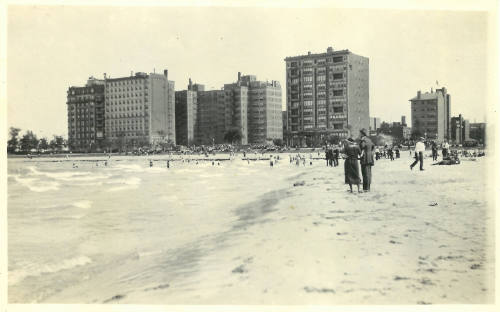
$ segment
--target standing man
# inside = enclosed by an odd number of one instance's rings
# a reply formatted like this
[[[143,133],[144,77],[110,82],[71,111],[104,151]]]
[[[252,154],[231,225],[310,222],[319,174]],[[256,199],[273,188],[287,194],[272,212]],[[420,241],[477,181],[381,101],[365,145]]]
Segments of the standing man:
[[[339,146],[337,145],[335,145],[333,152],[333,162],[335,167],[339,165],[338,160],[340,156]]]
[[[370,191],[371,177],[371,168],[374,164],[374,160],[373,155],[374,146],[371,140],[367,136],[367,132],[364,128],[360,130],[361,139],[360,144],[361,155],[360,158],[361,170],[363,178],[363,190],[366,192]]]
[[[331,150],[329,145],[327,145],[325,149],[325,154],[326,164],[327,166],[331,166],[330,160],[331,156]]]
[[[443,145],[442,146],[442,153],[443,159],[448,156],[449,149],[449,145],[447,141],[444,141]]]
[[[420,162],[420,170],[423,171],[423,154],[425,151],[425,144],[423,143],[424,139],[422,136],[417,142],[415,146],[415,160],[410,166],[411,171],[415,165],[419,162]]]
[[[438,157],[437,154],[437,146],[435,141],[433,141],[432,144],[432,153],[433,161],[436,161]]]

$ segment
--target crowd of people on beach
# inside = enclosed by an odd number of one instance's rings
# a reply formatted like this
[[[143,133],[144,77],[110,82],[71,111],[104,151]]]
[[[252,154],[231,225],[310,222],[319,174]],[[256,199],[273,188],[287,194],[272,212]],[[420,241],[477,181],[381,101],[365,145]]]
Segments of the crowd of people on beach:
[[[396,144],[386,144],[382,146],[376,146],[368,137],[366,129],[361,129],[357,141],[350,137],[336,144],[324,146],[324,158],[318,150],[316,159],[325,159],[327,167],[339,167],[339,159],[344,159],[344,183],[349,185],[349,192],[353,193],[353,185],[356,185],[358,192],[371,192],[372,168],[376,161],[383,159],[393,161],[401,157],[401,146]],[[178,161],[184,163],[193,163],[197,165],[204,160],[210,162],[212,166],[221,166],[221,160],[235,160],[237,151],[243,155],[242,160],[247,162],[268,159],[270,168],[276,166],[280,161],[280,151],[276,151],[275,155],[269,155],[269,151],[265,150],[256,151],[248,149],[243,151],[235,150],[232,146],[228,145],[213,149],[201,149],[191,150],[169,155],[168,159],[163,160],[167,169],[171,167],[171,161]],[[472,160],[486,155],[483,149],[451,149],[450,144],[446,141],[439,146],[435,141],[426,141],[424,137],[420,137],[413,148],[409,148],[409,154],[415,159],[410,165],[411,171],[418,163],[420,171],[424,171],[424,163],[426,148],[430,148],[433,165],[457,165],[461,163],[459,157],[468,157]],[[289,154],[289,163],[298,166],[313,166],[313,153],[306,154],[298,152],[297,154]],[[227,154],[228,159],[220,159],[209,157],[222,150]],[[149,167],[154,167],[153,159],[149,159]],[[442,159],[438,162],[439,150],[441,150]],[[102,164],[105,168],[109,164],[106,159]],[[78,168],[78,164],[73,162],[73,169]],[[111,159],[111,154],[107,154],[107,158]],[[99,166],[99,161],[96,161],[96,166]],[[177,158],[171,158],[174,154]]]

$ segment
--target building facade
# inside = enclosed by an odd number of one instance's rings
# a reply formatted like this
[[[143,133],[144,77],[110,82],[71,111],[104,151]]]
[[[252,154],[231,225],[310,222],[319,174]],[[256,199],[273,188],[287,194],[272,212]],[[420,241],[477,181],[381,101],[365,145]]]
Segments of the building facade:
[[[476,140],[479,144],[485,144],[486,142],[486,123],[470,123],[470,139]]]
[[[229,143],[228,140],[242,145],[251,144],[263,144],[270,143],[275,139],[283,139],[281,100],[281,87],[277,81],[267,82],[257,81],[256,77],[252,75],[243,76],[238,72],[238,80],[233,83],[225,84],[223,90],[197,91],[198,107],[198,131],[199,135],[195,135],[197,144],[203,145]],[[237,134],[238,140],[230,139],[232,135]]]
[[[198,102],[197,98],[198,90],[204,90],[204,86],[196,84],[194,86],[190,78],[189,81],[188,90],[178,91],[175,92],[175,118],[176,140],[176,144],[179,145],[189,146],[195,143],[195,139],[198,135]]]
[[[370,123],[369,130],[371,131],[375,131],[379,128],[380,128],[381,123],[381,119],[376,117],[370,117]]]
[[[282,111],[282,120],[283,138],[284,140],[287,135],[286,133],[287,129],[288,117],[288,112],[286,111]]]
[[[70,87],[67,92],[67,107],[68,129],[68,143],[70,150],[86,152],[95,151],[100,151],[103,147],[103,143],[105,136],[105,126],[104,117],[105,97],[104,99],[105,90],[104,81],[90,77],[84,87]]]
[[[392,126],[391,127],[391,134],[394,138],[400,142],[403,141],[407,140],[411,138],[411,130],[406,124],[404,119],[403,117],[401,122],[393,122]]]
[[[223,90],[211,90],[207,91],[199,91],[197,94],[197,113],[198,135],[194,137],[197,145],[205,145],[220,144],[224,142],[224,137],[226,126],[225,113],[226,115],[226,92]]]
[[[149,73],[137,73],[128,77],[114,78],[105,78],[105,131],[107,140],[116,148],[134,148],[168,142],[175,144],[175,99],[174,82],[168,80],[168,72],[166,69],[163,74]]]
[[[341,138],[357,137],[361,128],[368,129],[370,124],[369,115],[369,59],[352,53],[348,50],[334,51],[330,46],[326,53],[310,54],[285,58],[287,79],[286,86],[287,99],[286,103],[288,113],[287,144],[294,146],[309,146],[322,144],[327,137],[334,136]]]
[[[238,79],[236,83],[224,85],[224,90],[231,90],[240,87],[245,87],[248,93],[247,100],[247,128],[248,138],[247,143],[252,144],[271,144],[274,139],[283,139],[282,110],[282,98],[281,87],[278,81],[265,82],[261,81],[257,81],[256,76],[252,75],[241,76],[241,73],[238,73]]]
[[[463,118],[461,114],[460,113],[458,117],[452,117],[450,121],[450,141],[454,144],[463,144],[467,141],[470,141],[470,126],[469,121]]]
[[[424,93],[418,91],[416,97],[410,99],[411,105],[411,111],[412,131],[414,136],[422,136],[428,139],[435,140],[440,143],[450,139],[450,96],[447,92],[446,88],[443,88]]]

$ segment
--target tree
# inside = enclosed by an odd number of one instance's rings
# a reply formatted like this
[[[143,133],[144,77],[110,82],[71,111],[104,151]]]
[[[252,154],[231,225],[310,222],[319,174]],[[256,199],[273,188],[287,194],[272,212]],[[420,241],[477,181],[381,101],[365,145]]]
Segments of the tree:
[[[47,138],[41,138],[39,142],[38,147],[41,150],[47,150],[49,148],[49,144]]]
[[[392,132],[392,128],[390,124],[385,122],[382,122],[380,126],[381,127],[377,129],[377,134],[381,134],[379,133],[390,135]]]
[[[126,142],[125,141],[125,132],[122,131],[117,134],[117,142],[119,150],[119,152],[123,152],[123,147],[124,147]]]
[[[224,135],[224,140],[225,142],[233,144],[236,141],[240,141],[242,137],[242,134],[240,129],[238,128],[233,128],[226,131],[226,133]]]
[[[65,144],[65,141],[63,137],[54,135],[52,140],[51,140],[49,144],[50,148],[54,150],[61,151]]]
[[[39,141],[38,140],[35,134],[30,130],[29,129],[23,137],[22,137],[20,141],[21,149],[24,152],[29,152],[33,149],[37,149]]]
[[[326,142],[329,144],[331,144],[335,145],[339,144],[340,140],[338,136],[339,135],[332,135],[334,134],[330,135],[326,138]]]
[[[414,140],[419,138],[423,136],[423,135],[419,128],[412,130],[411,138],[414,139]]]
[[[13,153],[17,149],[19,142],[18,138],[17,138],[21,129],[19,128],[11,127],[9,132],[10,138],[8,141],[8,144],[7,149],[8,153]]]
[[[284,144],[283,140],[279,138],[275,138],[274,140],[273,138],[273,144],[276,146],[282,147]]]

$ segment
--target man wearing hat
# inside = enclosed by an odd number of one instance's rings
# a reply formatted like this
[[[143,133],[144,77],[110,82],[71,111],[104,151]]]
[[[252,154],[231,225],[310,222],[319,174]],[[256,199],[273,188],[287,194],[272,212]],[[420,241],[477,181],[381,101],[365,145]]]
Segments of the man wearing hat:
[[[420,137],[418,141],[415,146],[415,160],[410,166],[411,171],[415,165],[419,162],[420,162],[420,170],[423,171],[423,154],[425,151],[425,144],[423,143],[424,139],[423,137]]]
[[[361,154],[360,158],[361,170],[363,178],[363,189],[365,192],[370,191],[371,177],[371,168],[374,164],[374,159],[373,154],[374,146],[371,140],[367,136],[367,132],[364,128],[360,130],[361,139],[360,140],[360,146]]]

